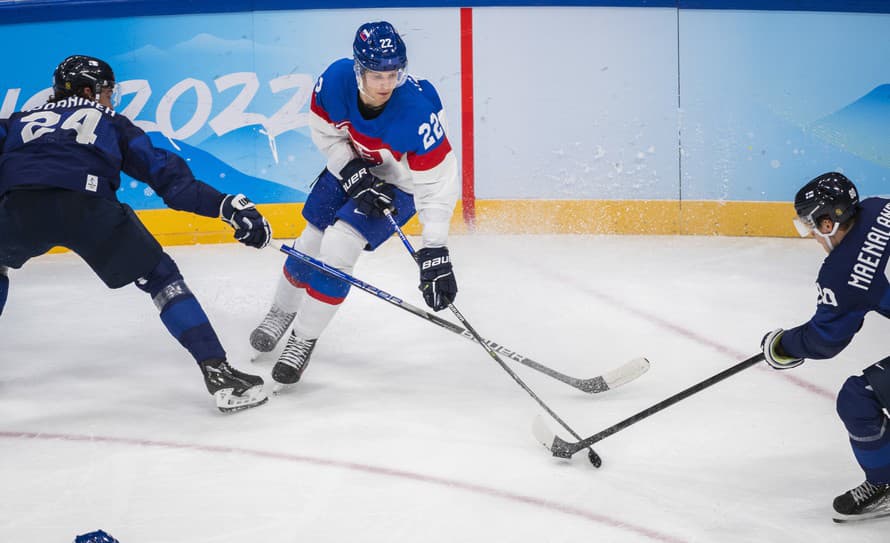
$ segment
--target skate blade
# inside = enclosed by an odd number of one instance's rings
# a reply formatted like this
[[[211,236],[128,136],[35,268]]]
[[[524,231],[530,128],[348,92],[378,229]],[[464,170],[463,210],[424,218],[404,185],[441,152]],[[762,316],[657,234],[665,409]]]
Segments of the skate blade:
[[[836,523],[852,523],[883,518],[890,517],[890,504],[883,504],[878,508],[858,514],[850,515],[845,515],[835,512],[832,520]]]
[[[296,383],[290,384],[280,383],[273,380],[271,384],[271,394],[275,396],[288,393],[293,389]]]
[[[265,393],[263,385],[257,385],[245,391],[239,396],[234,394],[231,388],[219,390],[214,395],[218,409],[222,412],[229,413],[241,411],[262,405],[268,401],[268,395]]]

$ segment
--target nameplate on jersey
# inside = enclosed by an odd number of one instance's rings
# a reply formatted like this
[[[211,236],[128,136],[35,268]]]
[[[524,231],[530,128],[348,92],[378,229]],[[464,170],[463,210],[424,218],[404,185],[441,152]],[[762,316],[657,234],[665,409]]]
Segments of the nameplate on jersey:
[[[867,291],[870,286],[890,240],[890,204],[886,204],[866,234],[849,277],[847,284],[852,287]]]

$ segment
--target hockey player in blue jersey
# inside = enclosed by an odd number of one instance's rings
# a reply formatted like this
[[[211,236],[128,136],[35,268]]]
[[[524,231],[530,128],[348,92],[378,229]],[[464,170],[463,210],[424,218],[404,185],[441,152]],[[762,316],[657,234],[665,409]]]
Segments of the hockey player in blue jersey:
[[[241,372],[228,364],[224,350],[200,304],[185,283],[175,263],[129,207],[116,199],[121,171],[151,186],[169,207],[209,217],[220,217],[235,229],[235,238],[247,245],[262,249],[272,237],[268,223],[244,195],[227,195],[194,178],[184,160],[174,154],[153,147],[147,135],[126,118],[116,114],[113,107],[114,75],[110,66],[99,58],[79,55],[66,58],[54,71],[52,97],[43,105],[0,121],[0,314],[9,290],[8,268],[20,268],[30,259],[43,254],[55,246],[65,247],[82,257],[110,289],[133,283],[151,297],[166,328],[196,360],[204,376],[206,386],[223,412],[242,410],[266,402],[262,378]]]
[[[869,198],[860,202],[856,188],[850,180],[840,173],[831,172],[816,177],[798,192],[795,199],[796,225],[802,236],[812,235],[828,253],[820,269],[817,281],[818,298],[816,313],[807,323],[788,330],[777,329],[764,335],[762,346],[766,361],[775,369],[793,368],[803,363],[805,359],[831,359],[847,346],[861,327],[866,314],[874,311],[890,319],[890,286],[887,274],[890,239],[890,198]],[[835,520],[841,521],[890,514],[890,434],[886,409],[890,409],[890,356],[864,369],[862,375],[848,377],[837,396],[837,411],[847,430],[854,455],[865,474],[865,482],[834,499]]]
[[[294,244],[296,249],[350,274],[363,250],[374,250],[395,233],[382,211],[389,208],[398,224],[403,225],[417,212],[422,226],[422,248],[417,253],[420,270],[420,288],[427,304],[436,311],[446,308],[456,297],[457,287],[446,243],[452,214],[458,197],[457,162],[446,135],[443,107],[435,88],[427,81],[416,79],[406,74],[407,54],[404,41],[389,22],[373,22],[360,25],[353,42],[353,57],[334,61],[319,77],[312,96],[310,124],[313,141],[326,158],[326,166],[316,180],[304,206],[303,215],[308,224]],[[260,352],[270,352],[293,324],[287,343],[273,369],[272,378],[280,384],[294,384],[300,379],[318,339],[349,292],[349,285],[327,276],[294,257],[287,258],[270,311],[250,336],[251,345]]]

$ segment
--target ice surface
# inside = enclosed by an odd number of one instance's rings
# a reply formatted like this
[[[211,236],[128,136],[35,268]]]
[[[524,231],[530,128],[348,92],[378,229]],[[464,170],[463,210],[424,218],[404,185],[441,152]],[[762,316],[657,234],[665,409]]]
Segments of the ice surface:
[[[168,336],[147,296],[133,286],[110,292],[74,254],[44,256],[11,273],[10,299],[0,323],[0,541],[71,542],[74,535],[102,528],[124,543],[363,542],[797,542],[886,542],[890,521],[838,526],[830,521],[832,497],[863,481],[834,410],[834,394],[847,376],[886,355],[886,321],[871,315],[854,343],[834,361],[812,362],[784,374],[755,366],[598,443],[603,469],[594,470],[581,452],[570,462],[553,459],[531,436],[531,422],[541,408],[477,345],[355,289],[318,344],[302,383],[258,409],[227,416],[217,412],[194,363]],[[649,357],[653,368],[638,380],[605,394],[587,395],[520,365],[512,366],[520,377],[581,436],[591,435],[756,353],[762,333],[806,321],[815,307],[814,281],[823,253],[811,240],[690,237],[508,236],[454,235],[450,245],[460,289],[457,306],[482,335],[569,375],[590,378],[637,356]],[[269,376],[274,356],[251,362],[247,337],[267,308],[284,255],[234,245],[174,247],[169,250],[216,327],[234,365]],[[397,239],[362,257],[354,273],[359,278],[423,308],[415,266]]]

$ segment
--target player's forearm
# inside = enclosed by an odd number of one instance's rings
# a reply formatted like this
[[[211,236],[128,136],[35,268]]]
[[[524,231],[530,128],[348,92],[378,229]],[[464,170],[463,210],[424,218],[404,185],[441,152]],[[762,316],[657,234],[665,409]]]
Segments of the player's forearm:
[[[311,114],[310,118],[311,136],[313,142],[321,153],[325,156],[327,161],[326,168],[336,176],[352,160],[357,156],[346,134],[332,126],[315,114]]]
[[[456,161],[452,153],[441,164],[430,170],[423,172],[412,172],[414,180],[414,195],[419,219],[423,227],[422,234],[422,242],[424,247],[440,247],[446,245],[452,216],[459,194]]]
[[[852,337],[831,341],[824,338],[810,323],[787,330],[782,336],[779,344],[783,352],[781,354],[796,358],[817,359],[827,359],[832,358],[841,352],[851,341]]]

